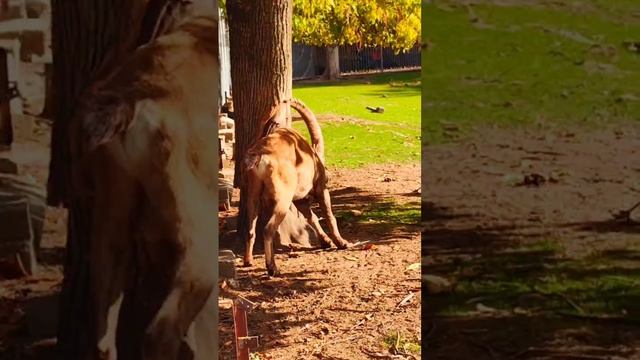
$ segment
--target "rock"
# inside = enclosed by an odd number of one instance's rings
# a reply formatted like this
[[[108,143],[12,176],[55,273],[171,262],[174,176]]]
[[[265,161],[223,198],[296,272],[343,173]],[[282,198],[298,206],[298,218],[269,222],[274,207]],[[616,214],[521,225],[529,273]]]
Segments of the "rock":
[[[451,292],[452,286],[450,282],[446,279],[438,276],[432,275],[422,275],[422,283],[424,287],[427,291],[427,293],[432,295],[446,293]]]
[[[479,304],[476,304],[476,309],[478,312],[487,313],[493,313],[497,312],[497,309],[487,306],[481,303],[477,303]]]
[[[292,206],[280,226],[278,230],[279,235],[276,239],[276,244],[283,248],[289,248],[296,245],[299,248],[311,248],[318,247],[320,244],[317,233],[306,220],[296,207]],[[263,229],[263,227],[256,229],[260,234]]]
[[[220,208],[225,211],[231,209],[231,204],[230,204],[232,196],[233,190],[233,186],[232,182],[228,180],[223,177],[219,177],[218,181],[219,201]]]
[[[0,224],[0,258],[5,259],[14,257],[18,255],[17,259],[23,275],[33,275],[36,271],[36,252],[34,248],[33,234],[28,200],[24,195],[16,194],[0,194],[0,218],[2,221]]]
[[[230,250],[220,250],[218,258],[219,270],[219,277],[222,278],[233,279],[236,277],[235,254]]]
[[[349,210],[349,213],[353,216],[357,217],[362,216],[363,212],[360,210],[353,209]]]
[[[16,195],[24,196],[28,200],[31,219],[31,224],[33,236],[34,249],[37,255],[39,251],[45,214],[46,204],[46,198],[44,189],[40,186],[31,177],[20,176],[9,174],[0,174],[0,207],[3,203],[3,198],[14,199]],[[0,233],[3,233],[2,228],[6,225],[4,221],[0,223]]]

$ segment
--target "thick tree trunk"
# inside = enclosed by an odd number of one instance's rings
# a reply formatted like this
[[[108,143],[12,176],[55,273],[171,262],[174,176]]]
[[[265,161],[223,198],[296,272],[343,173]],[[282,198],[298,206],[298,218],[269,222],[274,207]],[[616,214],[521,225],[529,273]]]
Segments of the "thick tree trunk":
[[[53,98],[53,83],[52,79],[53,71],[53,65],[48,63],[45,66],[44,74],[45,80],[45,99],[43,108],[40,116],[47,119],[51,119],[53,115],[53,109],[54,105]]]
[[[240,212],[238,220],[239,235],[244,238],[246,230],[246,201],[255,201],[245,198],[246,189],[242,182],[242,173],[241,166],[244,155],[249,147],[256,139],[261,128],[260,120],[275,106],[283,101],[291,98],[292,78],[292,0],[238,0],[226,2],[229,21],[231,67],[235,122],[236,126],[236,139],[234,152],[235,168],[234,186],[240,187]],[[285,126],[290,126],[290,116],[282,118]],[[290,113],[288,104],[284,104],[283,112]]]
[[[325,69],[323,77],[328,80],[337,80],[340,76],[339,51],[339,46],[330,46],[325,48]]]
[[[8,66],[7,51],[3,49],[0,49],[0,150],[10,148],[13,142],[14,138],[13,128],[11,115],[8,82]]]

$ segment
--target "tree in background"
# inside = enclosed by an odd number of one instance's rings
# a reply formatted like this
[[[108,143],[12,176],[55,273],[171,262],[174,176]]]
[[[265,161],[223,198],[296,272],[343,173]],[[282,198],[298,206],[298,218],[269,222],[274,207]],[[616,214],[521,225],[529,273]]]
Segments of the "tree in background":
[[[354,44],[364,47],[389,47],[398,52],[410,49],[420,41],[421,17],[420,18],[420,0],[359,0],[355,1],[337,0],[294,0],[293,17],[293,40],[310,45],[326,47],[326,64],[324,77],[328,79],[335,79],[340,75],[338,51],[338,46]]]

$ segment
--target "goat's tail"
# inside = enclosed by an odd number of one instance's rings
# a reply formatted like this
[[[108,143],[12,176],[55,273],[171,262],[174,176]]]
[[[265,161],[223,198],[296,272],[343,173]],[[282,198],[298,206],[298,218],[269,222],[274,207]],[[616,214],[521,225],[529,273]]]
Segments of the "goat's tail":
[[[305,123],[310,135],[312,146],[319,158],[324,164],[324,141],[322,132],[317,119],[313,113],[303,102],[298,99],[293,98],[291,102],[291,107],[295,109],[300,115]]]

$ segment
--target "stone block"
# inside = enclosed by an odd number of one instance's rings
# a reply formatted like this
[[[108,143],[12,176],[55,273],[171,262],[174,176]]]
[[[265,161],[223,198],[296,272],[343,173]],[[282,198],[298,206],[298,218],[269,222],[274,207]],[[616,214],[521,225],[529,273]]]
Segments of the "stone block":
[[[237,273],[236,270],[235,260],[235,256],[233,252],[229,250],[220,250],[218,258],[219,268],[219,277],[229,279],[235,278]]]
[[[20,253],[20,258],[29,273],[34,273],[37,265],[36,260],[39,252],[43,229],[46,205],[44,190],[33,181],[28,178],[10,174],[0,174],[0,223],[0,256],[12,256]]]

